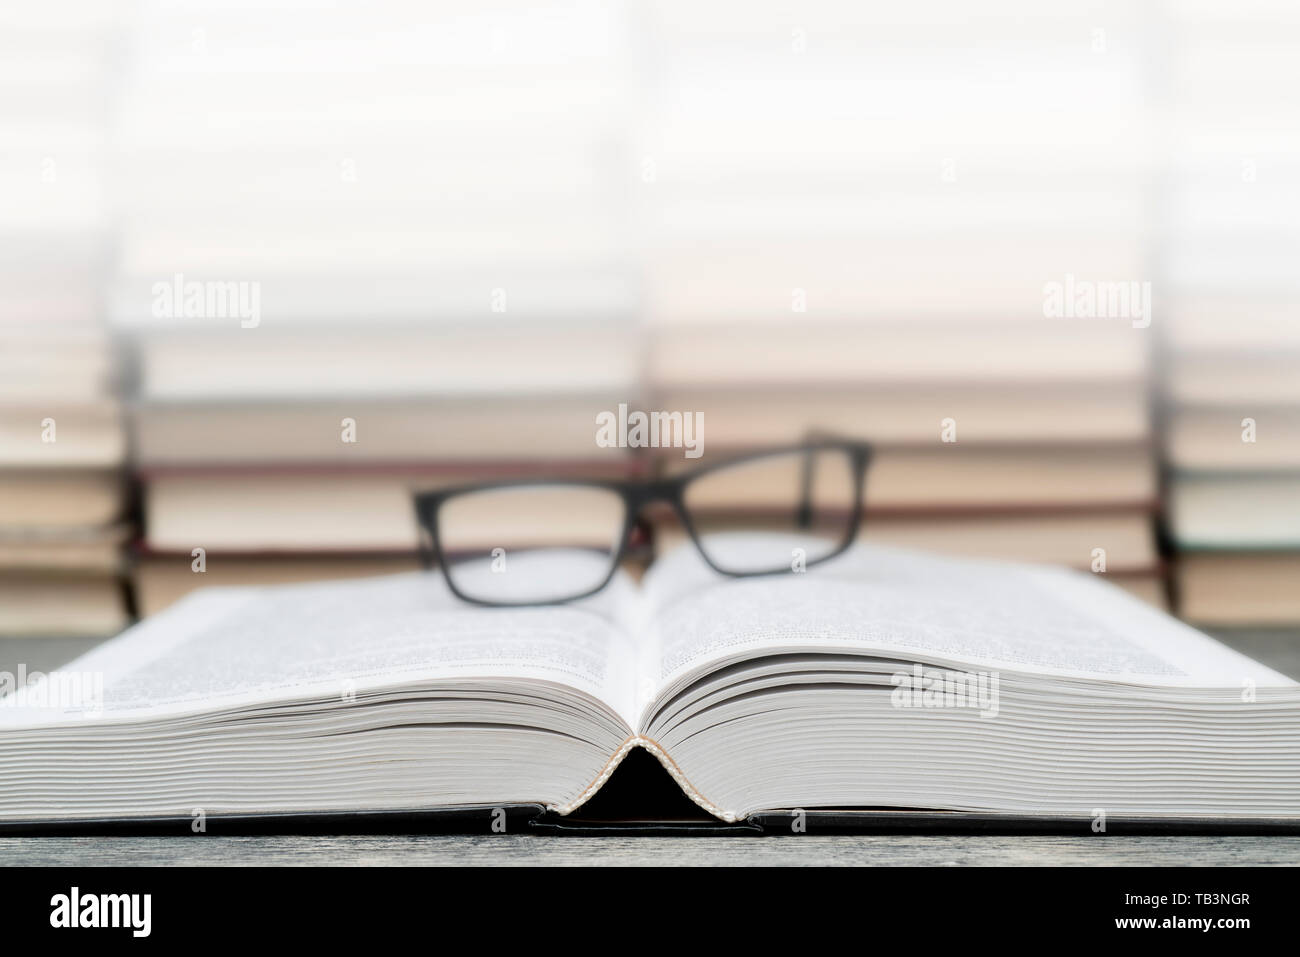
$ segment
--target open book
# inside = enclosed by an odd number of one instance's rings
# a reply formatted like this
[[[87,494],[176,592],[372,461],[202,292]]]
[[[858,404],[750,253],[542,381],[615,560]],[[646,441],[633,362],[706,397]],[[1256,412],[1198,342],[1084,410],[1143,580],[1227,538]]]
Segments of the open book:
[[[647,749],[693,802],[723,822],[798,808],[922,809],[1073,818],[1300,819],[1300,685],[1084,573],[951,559],[858,545],[843,557],[802,574],[737,580],[718,578],[689,547],[668,554],[638,584],[621,575],[603,592],[578,604],[489,610],[459,603],[436,574],[414,573],[342,582],[202,590],[0,703],[0,822],[207,817],[538,805],[567,816],[595,796],[632,749]]]

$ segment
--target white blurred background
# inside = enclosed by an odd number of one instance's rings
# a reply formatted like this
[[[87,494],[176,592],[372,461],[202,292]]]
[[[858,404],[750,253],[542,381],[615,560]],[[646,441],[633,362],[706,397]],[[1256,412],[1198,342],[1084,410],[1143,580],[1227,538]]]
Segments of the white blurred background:
[[[1283,2],[563,2],[503,3],[99,2],[8,5],[0,20],[0,633],[25,636],[109,634],[200,585],[376,574],[415,565],[411,490],[505,474],[641,474],[686,466],[680,450],[606,449],[595,442],[595,416],[618,405],[704,414],[705,464],[738,450],[796,441],[811,428],[870,438],[879,450],[868,481],[866,538],[954,553],[1076,565],[1204,625],[1300,622],[1300,7]]]

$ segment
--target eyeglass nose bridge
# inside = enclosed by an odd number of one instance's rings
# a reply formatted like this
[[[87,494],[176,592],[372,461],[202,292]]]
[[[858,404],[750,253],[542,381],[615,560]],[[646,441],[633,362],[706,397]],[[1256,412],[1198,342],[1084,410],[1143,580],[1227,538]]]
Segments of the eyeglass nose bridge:
[[[651,480],[631,486],[628,491],[628,507],[631,512],[638,512],[646,506],[662,502],[675,506],[681,503],[682,495],[681,483],[673,478]]]

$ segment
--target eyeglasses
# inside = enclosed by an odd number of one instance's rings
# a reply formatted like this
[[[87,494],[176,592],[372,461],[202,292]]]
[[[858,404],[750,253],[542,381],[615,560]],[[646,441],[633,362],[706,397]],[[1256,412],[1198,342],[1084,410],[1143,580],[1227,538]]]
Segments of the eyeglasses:
[[[670,506],[707,564],[722,575],[741,577],[788,573],[831,559],[846,550],[856,536],[861,517],[864,479],[872,450],[867,443],[827,440],[753,454],[656,480],[512,480],[431,491],[415,495],[416,513],[423,532],[421,552],[426,568],[438,563],[453,594],[470,603],[495,606],[554,604],[585,598],[604,588],[627,553],[639,515],[647,505],[661,502]]]

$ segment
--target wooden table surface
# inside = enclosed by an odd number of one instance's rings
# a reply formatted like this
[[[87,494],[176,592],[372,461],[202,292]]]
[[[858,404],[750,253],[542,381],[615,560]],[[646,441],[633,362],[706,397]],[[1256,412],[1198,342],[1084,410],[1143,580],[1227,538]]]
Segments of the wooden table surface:
[[[1028,865],[1032,866],[1091,865],[1300,865],[1300,836],[1084,836],[894,835],[691,838],[563,837],[506,834],[494,835],[363,835],[0,837],[0,865],[395,865],[849,865]],[[1284,673],[1300,679],[1300,632],[1278,630],[1217,633],[1224,641]],[[88,640],[0,640],[0,670],[16,671],[19,661],[30,671],[56,668],[94,645]]]
[[[345,835],[339,836],[169,837],[33,837],[0,839],[0,865],[301,865],[693,865],[842,865],[1025,866],[1108,865],[1180,866],[1187,865],[1300,865],[1300,837],[1108,837],[853,835],[714,838],[596,838],[527,836]]]

